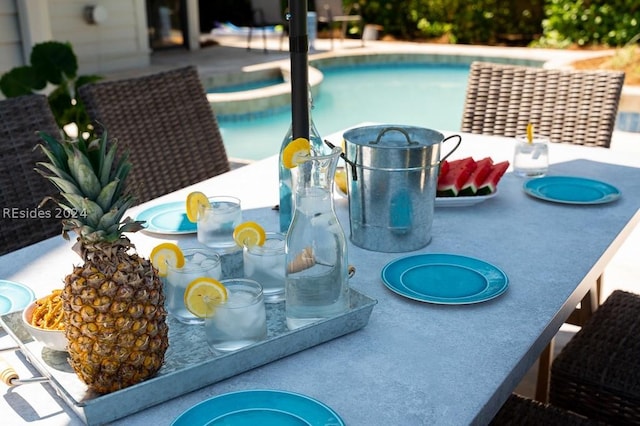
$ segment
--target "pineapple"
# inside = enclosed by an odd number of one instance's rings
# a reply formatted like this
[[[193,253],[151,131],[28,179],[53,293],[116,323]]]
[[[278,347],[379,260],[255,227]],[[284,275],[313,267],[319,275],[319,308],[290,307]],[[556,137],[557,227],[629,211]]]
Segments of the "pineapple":
[[[156,270],[149,261],[132,252],[135,248],[123,233],[136,231],[142,228],[141,223],[128,218],[121,219],[134,200],[125,190],[125,181],[131,166],[126,154],[120,157],[116,154],[116,143],[108,145],[106,129],[100,137],[89,142],[82,139],[72,140],[63,137],[61,141],[45,133],[38,134],[46,144],[39,145],[50,161],[38,163],[38,172],[55,184],[60,191],[61,199],[55,200],[65,213],[66,219],[62,221],[63,235],[68,240],[70,230],[78,236],[73,248],[81,257],[84,263],[65,277],[62,295],[70,364],[78,376],[91,389],[100,393],[109,393],[142,381],[152,376],[161,368],[168,345],[168,330],[162,285]]]

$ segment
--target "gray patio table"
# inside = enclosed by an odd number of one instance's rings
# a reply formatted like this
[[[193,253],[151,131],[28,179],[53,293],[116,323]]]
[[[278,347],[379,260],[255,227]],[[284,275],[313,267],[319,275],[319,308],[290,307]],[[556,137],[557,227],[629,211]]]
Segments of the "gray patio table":
[[[349,244],[349,261],[357,270],[351,281],[352,287],[378,301],[366,326],[355,332],[140,411],[112,422],[119,425],[166,425],[190,407],[213,396],[246,389],[277,389],[305,394],[329,405],[351,426],[370,425],[487,424],[531,366],[640,219],[640,157],[602,148],[588,148],[564,144],[550,145],[550,175],[572,175],[602,180],[616,186],[623,196],[614,203],[584,206],[558,204],[535,199],[522,192],[523,179],[507,172],[500,183],[497,196],[473,207],[436,208],[430,245],[412,253],[384,253],[368,251]],[[379,273],[389,261],[415,253],[449,253],[479,258],[502,269],[510,279],[507,292],[492,300],[477,304],[452,306],[423,303],[399,296],[385,287]],[[271,157],[131,209],[132,216],[154,204],[185,199],[187,193],[196,189],[208,194],[233,195],[242,199],[245,220],[255,220],[275,230],[278,218],[272,208],[278,201],[276,157]],[[61,279],[79,259],[70,249],[71,244],[57,237],[0,257],[0,278],[29,284],[38,297],[61,285]],[[34,425],[81,424],[80,420],[47,385],[35,384],[9,389],[0,383],[2,424],[30,423]],[[452,158],[491,156],[496,161],[511,160],[514,142],[511,138],[463,134],[463,142]],[[196,244],[194,235],[166,236],[138,233],[131,236],[140,254],[147,256],[160,241],[176,241],[182,245]],[[0,354],[12,363],[22,377],[38,375],[17,351],[4,350]],[[347,235],[349,231],[347,199],[336,196],[336,209]],[[13,346],[13,341],[0,330],[0,348]],[[341,131],[327,137],[339,145]]]

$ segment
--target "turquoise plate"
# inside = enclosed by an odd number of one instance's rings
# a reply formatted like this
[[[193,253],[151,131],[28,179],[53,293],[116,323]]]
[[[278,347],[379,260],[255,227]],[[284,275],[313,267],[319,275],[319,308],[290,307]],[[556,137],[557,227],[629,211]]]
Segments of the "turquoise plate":
[[[322,403],[312,398],[296,393],[272,390],[250,390],[223,394],[204,401],[187,410],[174,420],[172,426],[197,426],[201,425],[216,426],[256,426],[344,426],[344,423],[337,413]]]
[[[139,213],[135,220],[141,221],[145,221],[145,231],[162,234],[183,234],[196,233],[197,230],[196,223],[190,222],[186,215],[185,202],[171,202],[151,207]]]
[[[484,261],[465,256],[448,254],[418,254],[397,259],[387,264],[383,269],[381,274],[384,284],[391,290],[407,298],[428,303],[456,305],[461,304],[471,304],[486,301],[497,297],[505,292],[508,286],[508,278],[502,270]]]
[[[22,284],[10,281],[0,279],[0,316],[12,312],[22,310],[32,302],[35,298],[34,292],[28,287]]]
[[[620,191],[615,187],[607,183],[596,180],[578,177],[564,176],[548,176],[529,180],[524,185],[524,190],[527,194],[540,199],[553,202],[569,204],[578,204],[583,205],[608,203],[617,200],[620,196]]]

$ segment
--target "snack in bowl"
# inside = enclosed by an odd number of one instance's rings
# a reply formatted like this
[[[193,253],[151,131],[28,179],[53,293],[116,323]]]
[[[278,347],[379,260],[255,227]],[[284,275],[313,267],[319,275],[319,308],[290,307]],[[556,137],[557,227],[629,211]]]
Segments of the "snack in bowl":
[[[50,294],[33,302],[26,307],[22,313],[22,317],[25,327],[36,341],[38,341],[48,348],[59,351],[66,351],[68,343],[65,334],[62,307],[62,303],[60,299],[61,290],[56,290]]]
[[[64,330],[64,319],[61,296],[62,290],[53,290],[51,294],[38,299],[35,302],[35,308],[32,313],[30,324],[36,327],[48,330]]]

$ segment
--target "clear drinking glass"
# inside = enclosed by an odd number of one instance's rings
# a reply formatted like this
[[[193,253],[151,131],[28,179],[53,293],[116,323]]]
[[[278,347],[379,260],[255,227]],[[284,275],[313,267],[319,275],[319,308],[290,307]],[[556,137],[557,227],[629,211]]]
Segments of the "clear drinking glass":
[[[222,275],[221,263],[221,259],[218,254],[206,249],[185,249],[183,252],[185,260],[185,265],[181,268],[175,268],[168,264],[167,275],[164,279],[166,304],[168,313],[182,323],[191,324],[202,324],[204,320],[195,316],[185,307],[184,300],[184,293],[189,283],[195,279],[201,277],[208,277],[220,280]]]
[[[266,238],[264,244],[260,246],[256,245],[252,247],[244,247],[244,272],[245,278],[251,279],[257,281],[262,285],[265,302],[270,303],[276,303],[284,300],[285,262],[285,243],[286,235],[281,233],[271,232],[266,232]]]
[[[233,236],[233,229],[242,222],[242,213],[240,199],[229,196],[217,196],[209,198],[210,203],[210,207],[204,209],[202,213],[198,216],[197,225],[197,238],[199,242],[209,247],[216,249],[228,249],[236,246]]]
[[[263,295],[262,287],[257,281],[241,278],[221,280],[227,291],[227,301],[217,306],[213,316],[205,319],[205,333],[208,344],[214,351],[225,352],[233,351],[265,339],[267,335],[266,312]]]
[[[515,174],[522,177],[526,177],[530,178],[543,176],[547,173],[549,164],[549,158],[548,149],[549,139],[542,136],[538,136],[534,137],[532,143],[529,143],[526,135],[516,136],[516,145],[514,154],[513,169]]]

